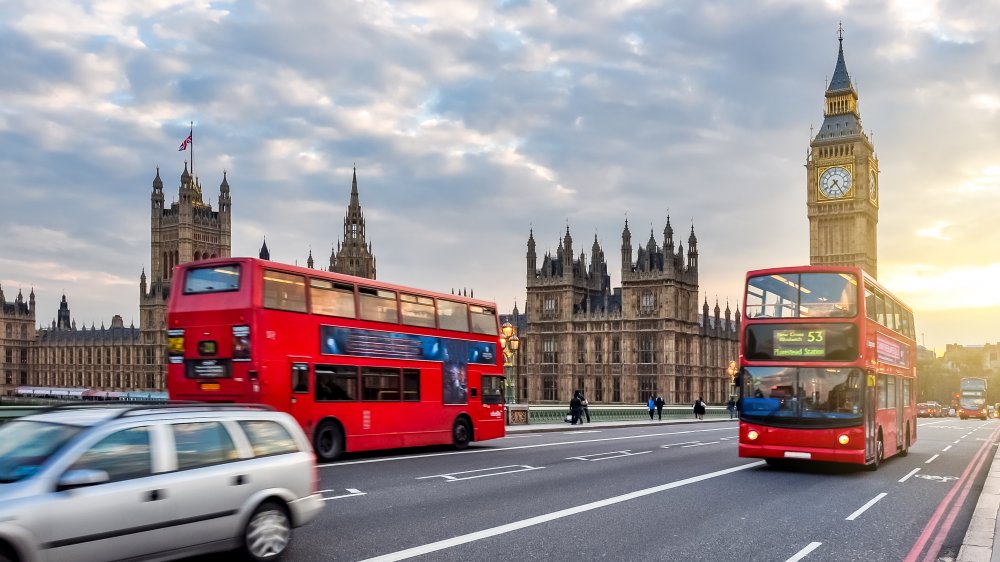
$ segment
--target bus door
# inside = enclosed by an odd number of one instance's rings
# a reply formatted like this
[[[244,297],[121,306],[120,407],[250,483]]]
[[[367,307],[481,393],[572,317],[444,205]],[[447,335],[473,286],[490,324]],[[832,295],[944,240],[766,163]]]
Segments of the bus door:
[[[876,454],[877,424],[877,409],[878,403],[876,377],[874,371],[868,371],[866,376],[864,408],[865,432],[865,456],[867,460],[873,459]]]
[[[904,395],[904,378],[896,376],[896,409],[895,413],[896,419],[896,449],[901,450],[906,446],[905,425],[906,421],[905,416],[905,407],[907,406],[909,397]]]
[[[311,401],[312,383],[310,372],[310,365],[303,357],[289,357],[289,387],[286,392],[289,400],[284,409],[306,426],[306,420],[302,417],[311,410],[307,407]]]

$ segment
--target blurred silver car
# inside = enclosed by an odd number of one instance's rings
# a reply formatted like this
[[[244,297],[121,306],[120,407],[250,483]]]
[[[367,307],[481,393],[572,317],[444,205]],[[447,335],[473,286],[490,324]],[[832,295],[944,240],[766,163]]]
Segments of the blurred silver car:
[[[165,404],[56,408],[21,418],[0,427],[0,562],[30,561],[79,562],[131,559],[168,560],[202,553],[240,549],[249,560],[277,560],[288,548],[293,528],[312,521],[322,509],[315,457],[296,420],[285,414],[254,406]]]

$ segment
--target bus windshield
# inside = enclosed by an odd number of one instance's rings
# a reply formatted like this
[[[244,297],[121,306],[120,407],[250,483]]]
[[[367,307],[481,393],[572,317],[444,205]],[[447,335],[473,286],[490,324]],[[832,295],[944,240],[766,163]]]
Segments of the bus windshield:
[[[815,426],[836,427],[861,423],[863,410],[862,401],[865,378],[861,370],[854,368],[769,367],[746,367],[743,373],[744,394],[740,414],[749,421],[785,421]]]
[[[208,293],[231,291],[237,291],[240,286],[240,269],[238,265],[225,265],[199,268],[192,268],[187,271],[184,280],[184,294]]]
[[[807,318],[852,317],[858,314],[858,281],[855,275],[847,273],[789,273],[784,275],[776,274],[753,277],[748,280],[746,294],[746,313],[748,318]]]

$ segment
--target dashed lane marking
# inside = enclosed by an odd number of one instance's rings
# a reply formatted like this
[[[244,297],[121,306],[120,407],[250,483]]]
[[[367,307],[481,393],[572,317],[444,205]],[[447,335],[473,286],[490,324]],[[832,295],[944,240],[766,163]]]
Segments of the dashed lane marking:
[[[415,478],[418,480],[436,478],[441,478],[448,482],[461,481],[513,473],[538,470],[546,467],[533,467],[529,465],[505,465],[507,466],[494,467],[465,471],[419,477]],[[485,473],[467,476],[476,473]]]
[[[570,457],[565,460],[578,460],[592,462],[639,455],[653,452],[651,451],[643,451],[634,453],[629,450],[623,450],[621,451],[615,451],[604,453],[600,453]]]
[[[788,562],[797,562],[802,559],[817,548],[823,544],[820,542],[812,542],[790,558],[785,561]]]
[[[904,482],[921,470],[920,468],[915,468],[906,475],[897,481],[901,483]]]
[[[889,494],[886,493],[880,493],[860,508],[847,517],[845,520],[850,521],[854,520],[883,498]]]
[[[327,501],[367,495],[368,494],[357,489],[349,488],[345,490],[349,493],[348,494],[332,496],[330,497],[322,497],[323,501]],[[336,490],[329,489],[327,490],[320,490],[321,493],[331,492],[335,493]]]
[[[927,460],[926,459],[925,464],[929,464],[940,456],[939,454],[935,454]]]

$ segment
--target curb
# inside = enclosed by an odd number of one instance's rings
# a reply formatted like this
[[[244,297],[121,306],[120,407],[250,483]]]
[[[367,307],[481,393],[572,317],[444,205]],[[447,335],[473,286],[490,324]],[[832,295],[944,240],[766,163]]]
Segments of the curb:
[[[1000,561],[1000,545],[996,544],[998,536],[997,530],[998,514],[1000,508],[1000,448],[998,448],[993,458],[980,496],[978,500],[968,529],[963,539],[963,542],[955,562],[989,562],[995,559]]]

